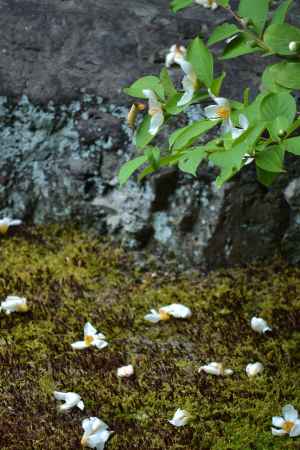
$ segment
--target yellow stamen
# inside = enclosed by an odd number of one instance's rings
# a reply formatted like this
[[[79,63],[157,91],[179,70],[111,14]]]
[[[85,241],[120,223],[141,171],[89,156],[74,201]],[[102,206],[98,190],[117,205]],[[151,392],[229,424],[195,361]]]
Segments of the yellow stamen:
[[[7,233],[9,226],[6,224],[1,224],[0,227],[0,234],[4,234],[3,235]]]
[[[88,335],[84,337],[84,341],[86,345],[87,346],[91,346],[94,340],[94,337],[90,335]]]
[[[165,321],[169,320],[172,317],[169,314],[162,310],[159,310],[159,312],[160,320]]]
[[[295,425],[293,421],[285,421],[283,425],[282,424],[282,429],[288,433],[291,431],[294,426]]]
[[[230,114],[230,108],[226,106],[223,106],[219,107],[217,111],[218,117],[219,117],[225,120],[229,118]]]
[[[19,305],[16,308],[17,312],[27,312],[29,308],[28,308],[27,304],[24,303]]]

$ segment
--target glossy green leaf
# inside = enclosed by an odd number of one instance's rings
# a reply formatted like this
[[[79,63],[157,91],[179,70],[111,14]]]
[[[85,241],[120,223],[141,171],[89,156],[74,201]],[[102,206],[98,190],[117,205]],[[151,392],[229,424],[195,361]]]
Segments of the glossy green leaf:
[[[276,172],[274,173],[282,172],[283,170],[284,150],[282,146],[278,145],[273,145],[260,152],[255,159],[256,165],[260,168],[268,172]]]
[[[241,30],[235,25],[233,24],[225,23],[214,29],[214,30],[209,38],[208,43],[209,46],[226,39],[231,37],[236,34],[240,33]]]
[[[280,4],[275,12],[274,11],[273,17],[271,23],[274,24],[281,24],[285,22],[285,19],[288,11],[290,7],[293,2],[293,0],[285,0]]]
[[[172,80],[171,79],[168,71],[166,67],[165,67],[161,70],[160,75],[160,80],[164,90],[167,99],[174,97],[177,93],[177,91]]]
[[[134,137],[135,145],[140,149],[146,148],[144,147],[149,144],[154,137],[153,135],[149,133],[150,122],[151,118],[148,114],[143,120],[141,124],[138,128]]]
[[[268,15],[269,5],[269,0],[240,0],[238,11],[239,15],[244,18],[250,19],[254,25],[255,29],[260,34],[263,29]]]
[[[173,12],[176,12],[187,7],[192,5],[194,2],[194,0],[172,0],[171,3],[171,8]]]
[[[218,121],[203,120],[199,120],[194,122],[191,124],[179,130],[176,130],[170,137],[169,141],[170,145],[174,150],[178,150],[187,146],[191,145],[203,134],[209,130],[217,125]]]
[[[278,173],[274,172],[269,172],[260,168],[261,167],[256,166],[256,172],[258,181],[265,186],[268,187],[271,185],[278,176]]]
[[[123,165],[122,166],[119,172],[118,177],[119,182],[121,185],[127,182],[127,181],[133,173],[147,161],[147,157],[148,156],[144,155],[131,160],[127,162]]]
[[[281,92],[279,93],[272,93],[266,96],[262,101],[260,106],[261,116],[263,120],[269,121],[273,121],[280,116],[284,116],[287,120],[287,128],[293,121],[296,114],[296,104],[295,100],[289,93],[285,92]]]
[[[243,55],[254,53],[261,50],[257,47],[252,47],[248,42],[248,40],[245,34],[246,33],[242,33],[227,45],[224,50],[223,55],[220,59],[224,60],[228,59],[232,59]]]
[[[300,62],[284,62],[280,67],[276,75],[276,82],[281,85],[287,88],[299,90],[300,88]]]
[[[300,41],[300,29],[288,24],[273,24],[268,27],[264,34],[264,42],[271,48],[274,53],[281,55],[293,55],[289,48],[289,43],[292,41]]]
[[[139,79],[133,83],[130,87],[126,88],[124,88],[124,92],[133,97],[141,98],[144,99],[146,98],[143,93],[143,90],[147,89],[152,90],[161,98],[163,99],[164,97],[164,91],[163,87],[159,78],[155,76],[146,76]]]
[[[203,159],[205,158],[206,154],[206,148],[204,147],[197,147],[195,148],[190,150],[183,155],[180,159],[178,165],[180,170],[182,171],[193,175],[196,176],[196,172]]]
[[[284,141],[284,145],[286,146],[286,149],[288,152],[298,156],[300,156],[300,137],[292,137],[294,138],[290,138]]]
[[[196,37],[191,43],[188,49],[187,59],[192,65],[196,73],[199,80],[202,81],[209,89],[211,86],[213,81],[214,69],[214,63],[212,54],[199,37]]]

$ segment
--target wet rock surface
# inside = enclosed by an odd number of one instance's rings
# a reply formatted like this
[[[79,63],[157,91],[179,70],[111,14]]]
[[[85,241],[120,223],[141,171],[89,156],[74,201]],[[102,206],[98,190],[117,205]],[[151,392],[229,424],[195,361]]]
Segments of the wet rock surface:
[[[132,0],[126,4],[111,0],[68,0],[34,1],[0,0],[0,38],[2,57],[0,61],[0,138],[1,146],[0,169],[0,215],[12,215],[30,223],[77,222],[86,228],[115,237],[130,249],[139,251],[146,249],[167,262],[176,257],[183,266],[214,267],[225,264],[238,264],[272,256],[282,250],[293,263],[300,260],[299,231],[299,165],[296,159],[288,161],[289,170],[268,190],[256,181],[254,169],[250,167],[219,191],[214,184],[215,174],[212,167],[202,166],[196,178],[181,175],[175,170],[163,171],[139,184],[133,180],[120,189],[116,178],[119,167],[133,155],[132,134],[125,124],[129,98],[122,94],[122,88],[143,74],[158,73],[162,66],[166,49],[175,42],[185,43],[198,33],[207,35],[210,29],[225,20],[225,14],[196,8],[174,16],[168,11],[169,0]],[[241,85],[257,90],[264,61],[253,56],[225,63],[228,79],[224,86],[224,94],[239,99]],[[293,21],[300,17],[300,9],[298,5],[294,8]],[[191,113],[189,119],[196,117]]]

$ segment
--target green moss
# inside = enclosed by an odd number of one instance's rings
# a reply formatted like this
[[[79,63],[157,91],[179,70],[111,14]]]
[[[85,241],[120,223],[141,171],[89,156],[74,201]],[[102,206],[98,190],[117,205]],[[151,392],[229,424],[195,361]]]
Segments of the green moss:
[[[267,450],[300,449],[300,438],[275,438],[270,434],[271,416],[281,414],[281,406],[290,401],[300,410],[300,379],[297,371],[300,361],[300,269],[288,267],[278,260],[268,267],[259,266],[215,272],[206,277],[198,275],[188,276],[157,274],[139,271],[125,252],[75,230],[51,227],[19,230],[15,234],[1,239],[0,298],[13,294],[27,297],[31,310],[25,314],[0,315],[0,388],[1,450],[78,449],[81,433],[81,419],[93,415],[100,416],[115,432],[106,448],[113,450],[130,449],[211,450]],[[194,316],[186,321],[173,321],[152,325],[142,320],[148,309],[173,302],[181,302],[191,307]],[[82,337],[83,325],[88,320],[108,337],[109,347],[102,350],[73,351],[69,344]],[[53,389],[79,392],[87,407],[84,413],[74,410],[67,414],[59,414],[52,396]],[[213,360],[222,361],[234,370],[234,376],[225,378],[209,376],[196,371],[200,365]],[[191,425],[175,430],[167,421],[178,407],[187,409],[193,416]],[[252,315],[262,315],[273,327],[272,336],[261,336],[254,333],[248,325]],[[245,365],[252,361],[262,361],[266,372],[252,380],[246,378]],[[136,374],[133,378],[120,380],[115,376],[118,366],[134,363]]]

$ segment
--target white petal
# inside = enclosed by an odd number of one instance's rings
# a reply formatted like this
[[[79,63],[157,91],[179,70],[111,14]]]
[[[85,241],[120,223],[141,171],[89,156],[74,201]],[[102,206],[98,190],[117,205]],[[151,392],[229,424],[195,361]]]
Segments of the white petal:
[[[229,119],[223,121],[221,127],[221,133],[222,135],[225,134],[232,132],[233,128],[233,126],[232,122],[230,118],[227,118]]]
[[[88,439],[88,443],[89,447],[94,448],[95,448],[98,450],[103,450],[107,441],[112,433],[111,431],[104,430],[91,435]]]
[[[267,323],[264,319],[257,317],[253,317],[251,320],[251,326],[253,330],[259,333],[264,333],[269,330],[270,332],[271,330],[271,329],[267,324]]]
[[[177,57],[176,61],[180,66],[183,71],[188,77],[192,77],[194,74],[193,66],[187,61],[184,59],[180,58],[178,59]]]
[[[162,111],[158,112],[151,117],[149,132],[152,135],[156,135],[159,130],[159,128],[163,125],[164,121],[164,116]]]
[[[288,404],[289,405],[285,405],[282,409],[282,412],[283,416],[286,421],[290,421],[295,422],[298,418],[298,412],[292,405]]]
[[[160,321],[160,316],[158,312],[156,310],[152,309],[151,308],[150,314],[145,315],[144,318],[144,319],[153,323],[156,323]]]
[[[55,399],[65,401],[67,393],[56,391],[54,391],[53,394]]]
[[[244,114],[240,114],[239,117],[239,123],[242,128],[244,131],[248,129],[249,127],[249,123],[248,119]]]
[[[95,338],[92,345],[97,347],[98,349],[102,349],[108,346],[108,343],[104,340],[96,338],[96,340]]]
[[[217,376],[221,375],[221,370],[220,366],[216,367],[213,363],[206,365],[200,367],[198,371],[200,373],[202,371],[203,371],[208,374],[216,375]]]
[[[172,305],[165,306],[159,309],[162,311],[176,318],[187,318],[191,316],[192,314],[191,310],[187,307],[185,305],[179,304],[170,304]]]
[[[157,98],[156,94],[152,90],[148,89],[144,90],[143,89],[143,93],[146,98],[148,98],[149,102],[149,109],[156,108],[161,108],[161,105]]]
[[[290,437],[296,437],[300,435],[300,420],[297,420],[295,425],[292,429],[289,434]]]
[[[84,336],[95,336],[93,335],[97,334],[97,330],[92,326],[90,322],[87,322],[84,326]]]
[[[215,120],[219,119],[219,117],[218,113],[219,107],[216,105],[211,105],[204,108],[204,113],[207,118],[211,120]]]
[[[224,375],[229,376],[233,375],[233,370],[231,369],[225,369],[224,371]]]
[[[186,410],[177,409],[172,419],[167,421],[173,425],[173,426],[180,427],[186,425],[189,419],[189,415]]]
[[[255,362],[257,363],[251,363],[246,366],[246,372],[248,376],[248,377],[252,377],[258,375],[258,374],[263,372],[264,368],[262,364],[259,362]]]
[[[123,366],[117,369],[117,376],[120,377],[129,377],[133,375],[134,371],[134,369],[132,365],[126,365],[128,366]]]
[[[271,429],[272,433],[272,435],[277,436],[282,436],[288,434],[282,429],[277,429],[272,427]]]
[[[274,416],[273,418],[272,416],[272,425],[275,427],[282,428],[282,427],[285,422],[283,418],[278,416]]]
[[[230,104],[228,100],[226,98],[220,97],[213,97],[214,101],[220,106],[224,106],[230,108]]]
[[[82,400],[81,400],[77,403],[77,407],[81,410],[84,410],[84,404]]]
[[[165,61],[165,65],[168,69],[174,62],[174,54],[170,53],[169,52],[166,56]]]
[[[232,127],[231,132],[233,141],[234,140],[238,138],[242,135],[243,131],[243,130],[238,128]]]
[[[71,344],[71,345],[73,349],[83,349],[87,348],[87,347],[84,341],[78,341]]]

